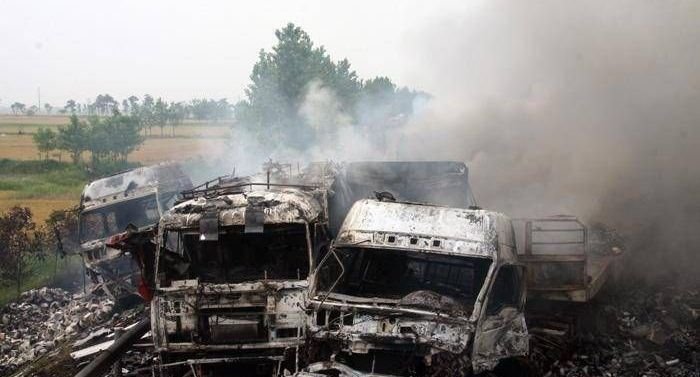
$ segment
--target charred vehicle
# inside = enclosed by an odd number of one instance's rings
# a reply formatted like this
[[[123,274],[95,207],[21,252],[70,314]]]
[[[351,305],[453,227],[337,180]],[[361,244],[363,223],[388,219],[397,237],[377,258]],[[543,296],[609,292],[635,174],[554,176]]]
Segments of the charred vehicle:
[[[86,185],[81,196],[79,227],[80,249],[87,272],[97,285],[95,290],[102,290],[114,299],[119,299],[134,294],[142,283],[141,274],[143,261],[132,257],[129,252],[112,247],[108,244],[111,237],[121,234],[127,229],[141,229],[155,226],[165,211],[174,205],[180,192],[192,188],[190,180],[176,163],[163,163],[157,165],[139,168],[99,179]]]
[[[298,369],[300,353],[306,334],[306,315],[303,307],[309,287],[309,276],[315,257],[331,242],[327,232],[326,190],[310,186],[273,183],[254,183],[250,179],[218,180],[216,184],[191,193],[191,198],[175,206],[161,218],[158,229],[156,288],[151,307],[152,331],[155,348],[159,354],[161,375],[181,376],[192,371],[196,376],[230,375],[279,375],[286,371],[292,373]]]
[[[523,312],[525,289],[523,269],[517,262],[513,228],[509,218],[496,212],[367,199],[356,202],[349,212],[330,251],[316,269],[309,301],[314,310],[310,322],[310,334],[319,361],[306,368],[306,375],[333,375],[352,376],[375,375],[464,375],[471,370],[478,372],[494,368],[500,360],[526,354],[528,350],[528,335]]]

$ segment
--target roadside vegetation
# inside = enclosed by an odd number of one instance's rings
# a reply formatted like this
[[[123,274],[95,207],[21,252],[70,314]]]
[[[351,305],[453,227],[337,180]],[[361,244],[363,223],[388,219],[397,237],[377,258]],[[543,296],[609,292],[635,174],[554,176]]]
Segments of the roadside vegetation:
[[[25,290],[49,284],[57,286],[76,285],[76,273],[82,269],[80,259],[71,251],[76,249],[77,243],[77,217],[75,211],[55,211],[44,224],[37,224],[34,219],[32,211],[26,207],[14,206],[0,216],[0,306],[11,300]]]

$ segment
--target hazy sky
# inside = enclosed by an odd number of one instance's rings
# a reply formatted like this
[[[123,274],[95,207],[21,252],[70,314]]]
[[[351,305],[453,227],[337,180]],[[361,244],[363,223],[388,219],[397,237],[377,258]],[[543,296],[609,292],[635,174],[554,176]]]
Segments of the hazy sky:
[[[348,58],[362,78],[386,74],[400,84],[430,90],[430,84],[409,73],[402,61],[415,58],[410,39],[419,36],[421,28],[445,16],[468,12],[480,2],[444,1],[437,5],[428,1],[259,1],[255,2],[215,1],[12,1],[0,0],[0,106],[6,106],[15,101],[35,103],[37,87],[41,87],[42,101],[60,105],[70,97],[82,102],[101,93],[109,93],[119,98],[147,93],[173,100],[185,100],[195,97],[226,97],[234,101],[240,98],[260,48],[268,49],[275,43],[274,30],[290,22],[296,23],[309,33],[316,44],[324,45],[334,59]]]

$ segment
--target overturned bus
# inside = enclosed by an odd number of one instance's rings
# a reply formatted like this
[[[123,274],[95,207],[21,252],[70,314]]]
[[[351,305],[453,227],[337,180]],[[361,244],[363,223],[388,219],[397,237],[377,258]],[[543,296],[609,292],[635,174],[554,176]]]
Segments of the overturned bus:
[[[306,334],[306,317],[304,305],[309,285],[309,276],[315,256],[327,249],[330,239],[327,232],[326,191],[310,186],[263,183],[257,184],[248,179],[242,184],[216,185],[175,206],[161,218],[158,230],[156,286],[151,306],[152,328],[155,349],[160,359],[159,368],[163,376],[181,376],[193,370],[197,376],[244,375],[280,375],[297,371]]]
[[[471,370],[477,372],[493,369],[500,360],[527,354],[528,337],[523,310],[525,295],[523,269],[517,262],[513,229],[509,218],[495,212],[409,203],[366,199],[356,202],[349,212],[330,251],[319,264],[315,272],[309,302],[313,309],[309,330],[317,362],[309,365],[301,375],[363,376],[368,375],[465,375]]]
[[[87,272],[96,285],[95,290],[101,290],[114,299],[127,297],[136,292],[141,282],[142,261],[136,260],[129,253],[109,246],[108,242],[111,237],[123,233],[128,227],[136,229],[151,226],[158,223],[160,216],[175,203],[180,192],[191,188],[193,184],[177,163],[162,163],[156,165],[138,168],[96,180],[86,185],[81,196],[79,223],[80,250]]]

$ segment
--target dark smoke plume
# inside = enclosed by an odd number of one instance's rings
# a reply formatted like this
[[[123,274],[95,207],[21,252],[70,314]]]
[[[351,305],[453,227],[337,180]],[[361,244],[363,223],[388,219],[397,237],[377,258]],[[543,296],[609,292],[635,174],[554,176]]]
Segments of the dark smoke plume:
[[[402,136],[401,158],[441,158],[463,160],[470,164],[472,185],[482,206],[505,212],[514,217],[566,213],[609,224],[625,234],[638,271],[652,278],[671,272],[687,281],[700,277],[700,2],[619,1],[615,2],[490,2],[466,14],[455,14],[424,27],[410,39],[412,73],[435,86],[427,88],[435,97],[421,117],[413,120]]]

